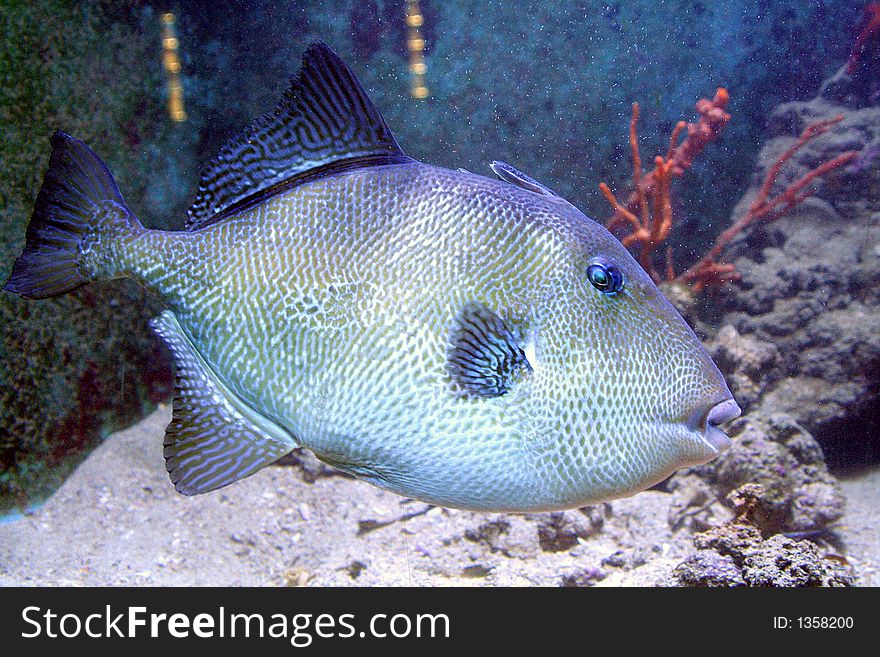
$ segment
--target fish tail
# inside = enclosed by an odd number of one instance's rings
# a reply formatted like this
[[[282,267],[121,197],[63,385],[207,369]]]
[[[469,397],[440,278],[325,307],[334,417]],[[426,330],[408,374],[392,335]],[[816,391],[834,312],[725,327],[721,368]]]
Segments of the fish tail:
[[[97,278],[114,278],[122,274],[115,262],[113,245],[121,237],[143,232],[144,228],[126,205],[108,168],[86,144],[58,130],[51,138],[52,151],[49,166],[40,189],[26,234],[26,247],[16,261],[3,289],[28,298],[41,299],[63,295]]]

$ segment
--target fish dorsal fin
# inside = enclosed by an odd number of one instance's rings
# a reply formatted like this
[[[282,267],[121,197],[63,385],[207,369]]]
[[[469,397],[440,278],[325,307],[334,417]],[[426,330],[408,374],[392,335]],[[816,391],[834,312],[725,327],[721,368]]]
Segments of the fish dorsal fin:
[[[351,70],[327,45],[319,42],[311,45],[304,54],[300,70],[273,111],[257,119],[243,132],[227,141],[202,175],[197,196],[188,212],[187,230],[194,230],[216,222],[231,211],[242,208],[303,182],[342,171],[360,167],[409,161],[399,147],[381,115]]]
[[[555,192],[537,181],[508,164],[501,161],[494,161],[489,165],[498,178],[519,187],[535,193],[554,196],[559,196]]]
[[[465,305],[457,317],[452,330],[447,351],[447,369],[452,380],[467,395],[479,397],[497,397],[508,393],[517,382],[533,371],[526,354],[511,331],[498,315],[481,304],[472,302]]]
[[[277,460],[298,446],[295,440],[283,429],[252,409],[221,383],[184,333],[172,312],[166,311],[150,322],[152,327],[168,345],[175,359],[177,373],[172,419],[166,430],[164,449],[167,470],[177,490],[184,495],[200,494],[225,486],[254,473]]]

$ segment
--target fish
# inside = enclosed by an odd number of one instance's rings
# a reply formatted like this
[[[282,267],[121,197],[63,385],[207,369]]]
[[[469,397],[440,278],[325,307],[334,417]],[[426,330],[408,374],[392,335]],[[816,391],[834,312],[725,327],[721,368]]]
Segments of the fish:
[[[175,489],[186,496],[210,492],[254,474],[296,448],[306,448],[327,464],[395,494],[446,507],[497,512],[536,512],[581,507],[631,495],[659,483],[680,468],[709,462],[731,444],[719,426],[741,413],[722,376],[695,334],[619,241],[551,189],[503,161],[490,164],[494,177],[429,165],[406,155],[353,72],[328,45],[318,42],[307,47],[299,71],[275,108],[225,143],[203,173],[183,231],[147,229],[126,205],[109,169],[85,143],[60,131],[51,137],[52,153],[27,231],[25,249],[15,261],[4,290],[32,299],[54,298],[95,280],[132,278],[164,304],[151,326],[167,345],[177,366],[171,419],[164,437],[164,459]]]

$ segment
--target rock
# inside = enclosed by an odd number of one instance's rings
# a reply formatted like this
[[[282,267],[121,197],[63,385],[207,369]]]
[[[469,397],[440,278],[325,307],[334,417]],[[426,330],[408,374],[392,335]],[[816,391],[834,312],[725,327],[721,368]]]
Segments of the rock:
[[[500,553],[508,557],[523,559],[537,556],[541,551],[538,534],[534,523],[518,516],[500,516],[475,528],[466,530],[464,536],[467,540],[487,546],[491,551]]]
[[[836,73],[822,83],[819,93],[819,97],[838,106],[854,109],[866,107],[872,104],[872,97],[877,91],[876,72],[877,66],[875,61],[868,63],[870,67],[875,69],[872,76],[861,71],[853,75],[848,74],[846,65],[842,66]],[[874,60],[877,58],[864,58]]]
[[[563,575],[560,581],[560,586],[565,587],[579,587],[592,586],[606,577],[605,573],[602,569],[593,567],[586,567],[569,574]]]
[[[577,545],[579,539],[586,539],[602,529],[601,516],[591,517],[589,510],[555,512],[538,516],[538,536],[541,548],[545,551],[556,552],[568,550]]]
[[[675,575],[683,586],[771,586],[780,587],[803,586],[849,586],[855,583],[854,574],[837,560],[825,558],[816,545],[807,541],[794,539],[778,534],[765,540],[753,522],[762,506],[762,498],[767,492],[760,484],[746,484],[732,492],[727,498],[737,511],[737,517],[729,523],[694,536],[694,543],[699,551],[675,567]]]
[[[682,586],[681,581],[675,576],[674,571],[679,563],[674,559],[658,556],[643,565],[632,570],[609,573],[606,578],[598,582],[595,586],[634,587],[665,587]]]
[[[670,527],[675,531],[686,528],[696,531],[703,531],[729,519],[730,515],[720,502],[723,494],[716,490],[713,484],[712,465],[701,467],[677,474],[667,481],[667,487],[673,496],[668,519]]]
[[[815,439],[789,415],[781,413],[765,414],[761,410],[734,421],[729,430],[732,441],[730,448],[708,464],[673,475],[667,486],[675,496],[671,523],[684,523],[687,518],[702,517],[703,526],[695,529],[704,529],[712,524],[710,517],[721,517],[720,512],[706,513],[713,505],[743,484],[756,482],[764,488],[754,515],[754,524],[767,534],[783,531],[798,532],[824,529],[841,518],[844,512],[845,501],[836,478],[829,473],[822,458],[822,451]]]
[[[507,557],[522,559],[534,558],[539,555],[542,550],[538,533],[533,523],[519,516],[509,516],[508,532],[499,537],[496,546]]]
[[[708,550],[704,550],[687,559],[674,569],[675,575],[684,586],[707,587],[723,587],[746,586],[741,570],[735,563],[732,557]]]
[[[632,570],[641,566],[648,562],[651,556],[650,551],[642,547],[623,549],[617,551],[602,560],[602,565],[625,569],[626,570]]]
[[[769,586],[782,587],[805,586],[829,586],[834,587],[851,586],[854,580],[853,575],[834,561],[824,559],[815,545],[807,541],[796,541],[781,535],[775,535],[756,548],[748,552],[743,564],[743,578],[751,586]]]
[[[813,196],[772,223],[753,227],[730,244],[724,257],[735,264],[743,279],[720,290],[717,306],[724,309],[723,322],[736,330],[724,328],[710,345],[741,404],[750,409],[757,406],[788,413],[816,437],[832,467],[843,469],[857,463],[880,461],[880,408],[877,373],[880,369],[880,223],[880,108],[864,87],[864,78],[848,76],[842,69],[824,85],[817,99],[781,104],[772,114],[767,125],[771,137],[760,153],[752,185],[734,210],[734,218],[745,212],[763,182],[766,172],[808,124],[842,115],[844,119],[825,134],[810,141],[783,165],[771,195],[779,192],[818,165],[849,149],[859,152],[855,160],[812,183]],[[755,350],[762,345],[773,345],[773,355]],[[751,363],[764,362],[751,370]]]
[[[706,347],[716,364],[725,376],[731,391],[744,412],[757,401],[770,383],[780,377],[781,373],[777,367],[780,358],[778,348],[771,342],[758,340],[753,336],[741,335],[732,324],[725,324]]]

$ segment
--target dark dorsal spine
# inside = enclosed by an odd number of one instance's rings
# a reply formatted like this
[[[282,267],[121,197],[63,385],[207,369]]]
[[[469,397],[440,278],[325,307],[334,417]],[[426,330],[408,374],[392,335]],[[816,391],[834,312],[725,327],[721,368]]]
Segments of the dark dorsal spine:
[[[198,194],[188,214],[187,230],[194,230],[217,222],[230,214],[304,182],[355,168],[410,161],[399,147],[381,115],[347,65],[324,43],[314,43],[304,54],[301,69],[273,111],[259,118],[240,134],[227,141],[201,177]]]

